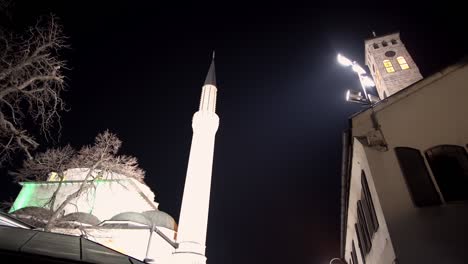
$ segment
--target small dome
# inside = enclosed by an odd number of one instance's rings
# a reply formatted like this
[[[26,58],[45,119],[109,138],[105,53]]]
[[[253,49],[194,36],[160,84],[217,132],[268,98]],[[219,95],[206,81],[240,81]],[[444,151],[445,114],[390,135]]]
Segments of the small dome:
[[[33,226],[38,227],[44,227],[52,215],[52,211],[48,209],[41,207],[37,207],[31,206],[29,207],[24,207],[14,211],[10,213],[12,215],[16,217],[22,221]]]
[[[14,211],[9,214],[20,216],[32,216],[43,219],[49,219],[51,216],[53,212],[47,208],[30,206],[28,207],[24,207]]]
[[[155,226],[168,228],[168,229],[172,230],[177,231],[177,224],[173,218],[168,214],[162,211],[158,210],[149,210],[151,211],[146,211],[142,213],[145,217],[151,221]]]
[[[91,214],[82,212],[76,212],[65,215],[59,220],[61,221],[74,221],[79,222],[84,224],[88,224],[94,226],[99,225],[99,224],[101,221],[95,216]]]
[[[145,225],[150,226],[151,226],[151,224],[150,220],[146,218],[143,214],[135,212],[124,212],[114,216],[109,220],[112,221],[129,221]]]

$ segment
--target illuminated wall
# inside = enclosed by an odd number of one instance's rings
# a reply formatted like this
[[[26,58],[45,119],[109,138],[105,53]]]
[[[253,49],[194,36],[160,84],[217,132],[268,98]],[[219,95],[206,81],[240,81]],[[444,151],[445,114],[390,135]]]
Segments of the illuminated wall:
[[[447,68],[421,81],[380,103],[352,117],[352,134],[353,138],[351,170],[346,225],[345,257],[347,261],[351,259],[352,241],[354,241],[359,260],[364,258],[366,263],[455,263],[466,263],[466,246],[465,241],[468,234],[468,201],[447,202],[443,201],[440,205],[420,206],[413,201],[412,193],[396,154],[395,148],[404,147],[419,151],[432,184],[437,187],[437,181],[425,155],[425,151],[435,146],[445,145],[458,146],[468,152],[468,105],[466,101],[468,94],[467,84],[468,64],[459,64]],[[371,239],[372,247],[369,253],[362,254],[359,246],[354,224],[357,222],[356,203],[361,197],[361,180],[362,170],[366,174],[380,226]],[[369,137],[375,134],[376,124],[381,133],[387,148],[369,144]]]
[[[192,121],[193,135],[186,177],[181,209],[177,241],[179,244],[174,256],[174,263],[181,264],[202,264],[206,263],[205,250],[207,229],[208,225],[209,205],[213,161],[215,137],[219,124],[219,116],[215,113],[216,105],[217,89],[215,85],[214,59],[213,60],[203,87],[201,96],[199,109],[194,115]]]
[[[65,209],[65,214],[76,212],[82,212],[92,214],[102,221],[107,220],[122,212],[142,212],[157,209],[158,205],[154,200],[154,195],[147,186],[133,179],[118,174],[114,174],[99,180],[95,180],[96,187],[90,189],[71,203]],[[10,212],[26,207],[33,206],[41,207],[45,205],[59,185],[59,181],[48,181],[44,182],[30,182],[20,183],[24,186],[16,199]],[[75,169],[67,171],[65,180],[60,188],[55,205],[55,209],[65,200],[68,195],[78,190],[82,182],[83,176],[87,172],[83,169]]]

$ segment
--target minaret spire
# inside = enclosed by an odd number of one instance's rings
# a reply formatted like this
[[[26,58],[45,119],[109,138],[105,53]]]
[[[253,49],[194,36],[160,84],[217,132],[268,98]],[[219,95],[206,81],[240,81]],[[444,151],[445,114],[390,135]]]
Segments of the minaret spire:
[[[216,82],[215,65],[215,51],[213,51],[212,55],[212,59],[207,75],[205,79],[204,85],[210,84],[211,85],[216,86]]]
[[[213,163],[215,136],[219,123],[219,118],[215,112],[216,108],[216,99],[217,91],[215,74],[214,53],[212,59],[202,90],[199,109],[194,115],[192,121],[193,135],[185,183],[177,236],[178,247],[174,254],[174,264],[206,264],[205,250],[208,218],[211,180]]]
[[[213,53],[211,63],[207,74],[205,80],[202,90],[202,94],[200,102],[200,107],[200,111],[206,110],[205,111],[215,112],[216,104],[216,96],[217,92],[216,83],[215,64],[214,57],[215,54],[213,50]]]

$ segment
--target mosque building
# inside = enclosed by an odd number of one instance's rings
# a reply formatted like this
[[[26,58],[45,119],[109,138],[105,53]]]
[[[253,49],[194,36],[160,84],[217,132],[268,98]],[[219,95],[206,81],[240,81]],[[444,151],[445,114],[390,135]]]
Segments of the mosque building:
[[[91,189],[66,206],[58,224],[52,229],[52,233],[37,231],[34,226],[44,226],[52,213],[47,204],[55,190],[60,186],[55,205],[59,205],[66,199],[67,195],[76,191],[88,174],[90,168],[76,168],[67,170],[62,180],[52,172],[47,181],[21,182],[22,188],[10,210],[10,215],[0,214],[0,234],[11,237],[18,236],[17,242],[14,238],[9,242],[0,242],[0,249],[11,248],[26,254],[38,254],[71,261],[84,261],[95,260],[99,262],[120,263],[115,260],[121,256],[115,252],[130,256],[130,263],[138,263],[179,264],[206,264],[205,250],[215,137],[219,123],[219,118],[215,112],[217,91],[214,59],[214,55],[202,89],[199,110],[194,114],[192,122],[193,134],[180,215],[179,226],[170,215],[159,210],[154,194],[146,184],[135,179],[114,172],[104,173],[100,179],[95,181],[96,187]],[[46,236],[56,235],[54,233],[66,234],[71,236],[54,236],[50,241],[62,241],[48,244],[38,242]],[[114,253],[93,244],[94,250],[85,250],[84,244],[90,245],[90,241],[103,245],[115,251]],[[86,237],[86,241],[68,238],[72,236]],[[11,227],[31,230],[12,232]],[[108,256],[114,256],[114,260],[110,261]],[[96,258],[96,252],[102,253]],[[25,237],[24,241],[19,238]]]

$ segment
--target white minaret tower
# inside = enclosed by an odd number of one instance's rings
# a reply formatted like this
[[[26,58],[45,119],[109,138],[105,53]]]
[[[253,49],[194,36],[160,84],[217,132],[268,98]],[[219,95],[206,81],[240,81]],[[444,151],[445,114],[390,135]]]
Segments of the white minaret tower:
[[[207,229],[211,180],[215,137],[219,124],[219,118],[215,112],[217,91],[215,74],[214,51],[211,64],[203,86],[200,104],[199,111],[194,114],[192,121],[193,135],[184,190],[177,236],[178,247],[174,254],[174,259],[176,264],[202,264],[206,263],[205,250],[205,245]]]

